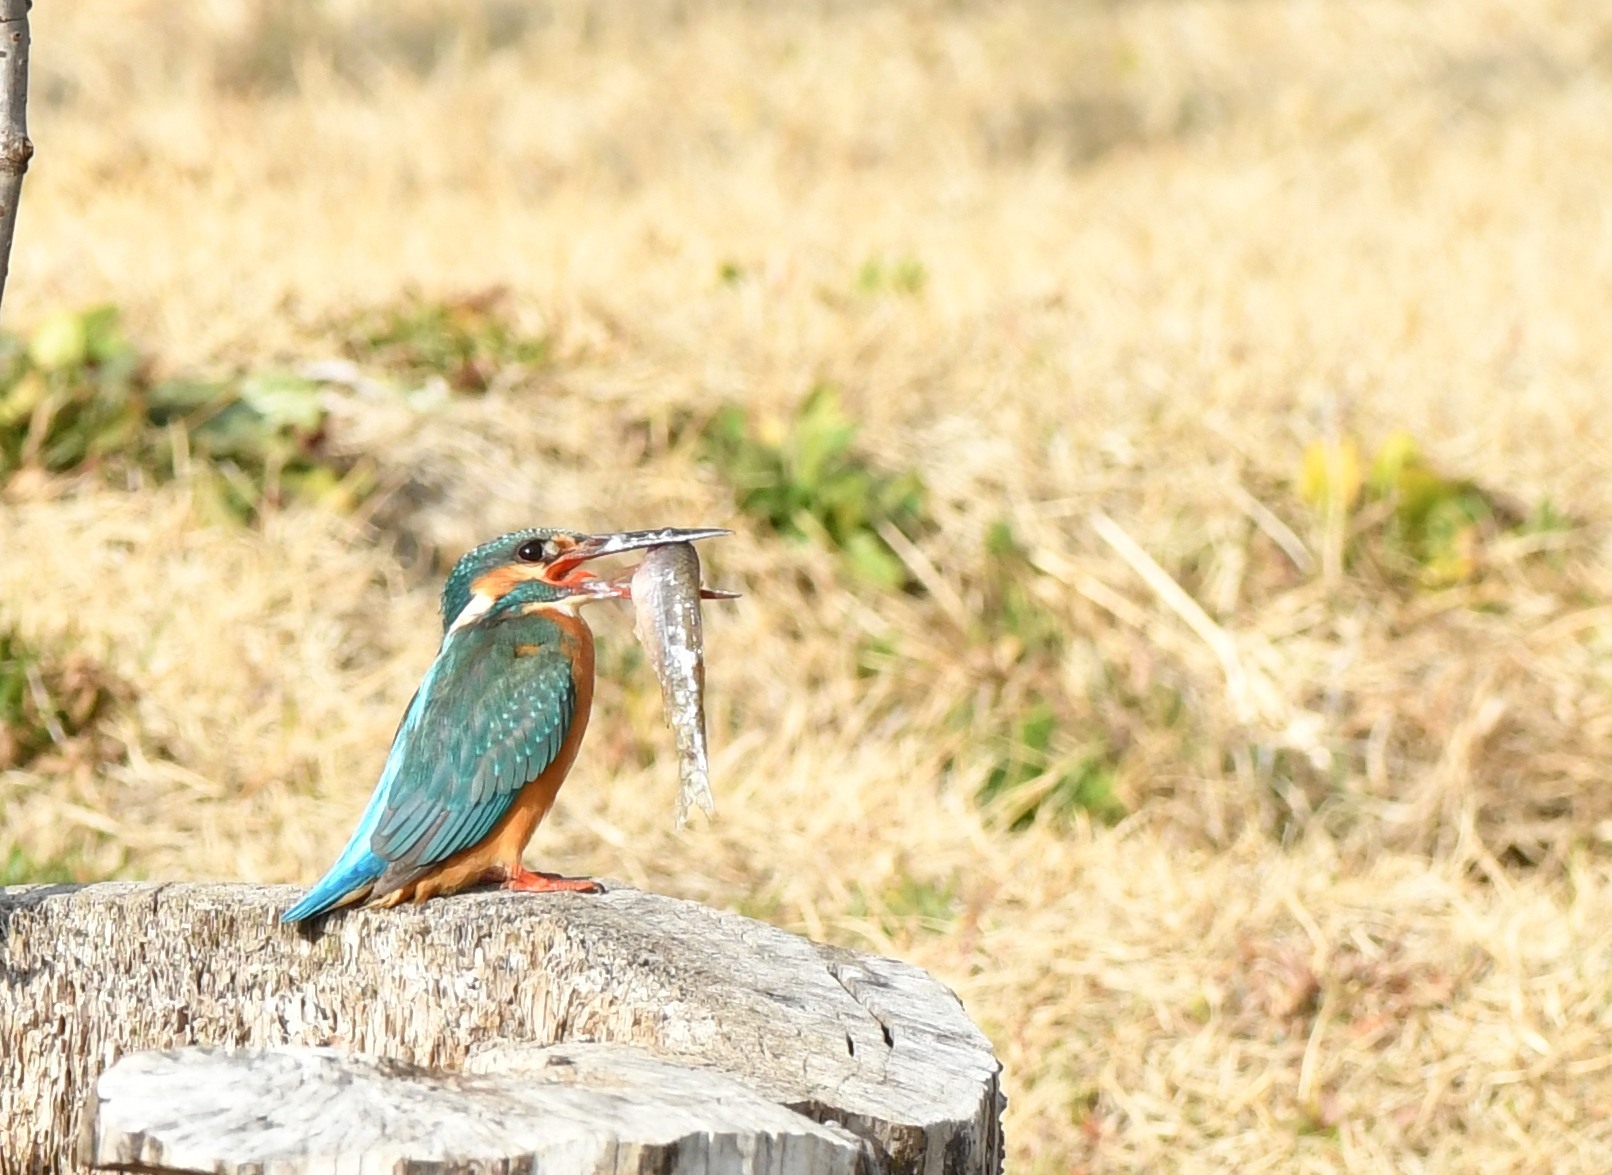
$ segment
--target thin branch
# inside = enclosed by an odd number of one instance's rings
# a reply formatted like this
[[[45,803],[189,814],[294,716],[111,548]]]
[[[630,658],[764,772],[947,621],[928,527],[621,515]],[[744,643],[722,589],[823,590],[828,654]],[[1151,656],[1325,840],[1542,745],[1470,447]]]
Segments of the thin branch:
[[[23,179],[33,153],[33,146],[27,132],[26,117],[30,43],[28,15],[32,0],[0,0],[0,299],[4,293]]]

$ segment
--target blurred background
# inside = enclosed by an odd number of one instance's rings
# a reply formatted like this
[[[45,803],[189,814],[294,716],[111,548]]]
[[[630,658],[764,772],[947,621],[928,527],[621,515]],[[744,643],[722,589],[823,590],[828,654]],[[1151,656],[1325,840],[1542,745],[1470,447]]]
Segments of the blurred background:
[[[1612,369],[1612,9],[1564,0],[1052,0],[742,3],[735,0],[79,0],[35,7],[30,126],[38,150],[24,189],[0,346],[0,881],[210,878],[309,883],[335,855],[374,783],[397,720],[436,647],[441,574],[474,542],[517,526],[725,525],[738,534],[706,547],[708,579],[745,597],[706,611],[716,820],[672,831],[676,771],[655,685],[620,608],[594,608],[601,682],[587,746],[529,862],[686,896],[927,967],[957,990],[1004,1062],[1011,1172],[1612,1170],[1612,480],[1605,408]]]

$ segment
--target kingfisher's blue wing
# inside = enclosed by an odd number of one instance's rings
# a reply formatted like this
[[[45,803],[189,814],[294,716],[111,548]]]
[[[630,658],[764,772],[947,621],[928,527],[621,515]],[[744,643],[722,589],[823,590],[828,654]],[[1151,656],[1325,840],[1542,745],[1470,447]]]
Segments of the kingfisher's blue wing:
[[[449,638],[400,731],[387,771],[385,802],[370,838],[370,850],[387,863],[386,875],[399,879],[473,846],[489,834],[526,783],[540,775],[557,757],[575,717],[576,689],[572,665],[557,641],[527,644],[516,637],[516,624],[465,628]],[[520,637],[531,640],[530,627],[521,626]]]
[[[355,830],[337,861],[302,899],[282,915],[282,921],[297,922],[367,896],[381,896],[424,869],[483,839],[510,808],[521,788],[554,762],[575,719],[576,691],[572,665],[562,649],[557,626],[524,621],[469,626],[448,636],[404,715],[378,783]]]

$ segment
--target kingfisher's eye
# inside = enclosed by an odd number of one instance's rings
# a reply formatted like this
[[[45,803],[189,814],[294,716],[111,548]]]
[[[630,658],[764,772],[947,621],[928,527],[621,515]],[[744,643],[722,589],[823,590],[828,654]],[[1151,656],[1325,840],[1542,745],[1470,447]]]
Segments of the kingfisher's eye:
[[[552,551],[551,544],[544,540],[536,539],[525,541],[515,552],[517,560],[528,563],[540,563],[545,562],[550,558]]]

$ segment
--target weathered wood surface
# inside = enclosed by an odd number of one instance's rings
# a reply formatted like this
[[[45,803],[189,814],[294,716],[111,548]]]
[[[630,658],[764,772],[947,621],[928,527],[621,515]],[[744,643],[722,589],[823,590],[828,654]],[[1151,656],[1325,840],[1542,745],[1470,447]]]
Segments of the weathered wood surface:
[[[617,887],[602,895],[475,893],[408,908],[340,914],[309,932],[283,927],[276,917],[299,893],[285,886],[107,884],[0,890],[0,1173],[74,1170],[74,1145],[93,1082],[112,1061],[131,1051],[198,1045],[235,1047],[322,1046],[454,1072],[489,1045],[595,1041],[639,1045],[661,1058],[715,1069],[817,1121],[838,1121],[866,1142],[872,1171],[993,1173],[1000,1165],[998,1064],[950,991],[913,966],[812,943],[767,925],[691,903]]]
[[[482,1059],[474,1073],[451,1074],[321,1049],[226,1051],[199,1048],[130,1054],[110,1067],[98,1080],[84,1134],[84,1160],[96,1167],[117,1170],[207,1171],[222,1175],[303,1175],[359,1169],[387,1173],[429,1163],[433,1175],[466,1175],[534,1171],[600,1175],[710,1175],[855,1175],[863,1158],[860,1139],[762,1098],[737,1081],[716,1073],[660,1061],[629,1045],[575,1044],[505,1048]]]

